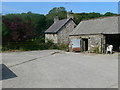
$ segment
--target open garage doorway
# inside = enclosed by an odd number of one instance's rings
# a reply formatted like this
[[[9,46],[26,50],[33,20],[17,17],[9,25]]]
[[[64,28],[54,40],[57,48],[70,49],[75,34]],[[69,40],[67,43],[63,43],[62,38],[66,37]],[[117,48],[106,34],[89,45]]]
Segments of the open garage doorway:
[[[106,39],[106,46],[109,45],[113,45],[113,51],[118,52],[120,52],[120,34],[107,34],[105,35]]]

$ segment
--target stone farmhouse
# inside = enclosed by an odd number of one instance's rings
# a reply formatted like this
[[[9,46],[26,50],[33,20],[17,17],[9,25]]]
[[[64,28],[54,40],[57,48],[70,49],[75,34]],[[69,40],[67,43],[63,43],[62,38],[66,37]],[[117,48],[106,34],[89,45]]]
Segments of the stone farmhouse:
[[[54,22],[45,32],[45,38],[47,43],[47,39],[52,40],[53,40],[54,43],[63,43],[68,45],[70,42],[69,38],[69,34],[73,31],[76,26],[75,22],[73,21],[73,17],[72,13],[70,13],[67,15],[67,19],[59,20],[60,19],[56,16],[55,18],[54,16]]]
[[[70,45],[71,45],[71,49],[73,50],[75,49],[79,51],[79,50],[86,51],[92,51],[98,48],[99,52],[103,52],[104,53],[106,49],[107,44],[108,45],[113,45],[113,49],[114,51],[118,51],[120,47],[120,26],[119,28],[120,20],[120,16],[111,16],[107,17],[104,17],[93,19],[82,21],[81,21],[75,29],[69,34],[69,38],[71,42]]]

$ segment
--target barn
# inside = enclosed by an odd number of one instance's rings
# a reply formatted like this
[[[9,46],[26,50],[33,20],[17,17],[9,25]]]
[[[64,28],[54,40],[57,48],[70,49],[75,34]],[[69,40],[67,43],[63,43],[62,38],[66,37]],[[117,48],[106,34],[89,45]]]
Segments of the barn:
[[[120,43],[120,26],[119,28],[120,20],[120,16],[110,16],[108,17],[104,17],[98,18],[87,20],[81,21],[78,25],[69,35],[69,37],[71,41],[71,48],[73,51],[76,47],[76,51],[85,51],[92,52],[96,51],[100,52],[105,53],[107,45],[113,45],[113,51],[119,51]]]

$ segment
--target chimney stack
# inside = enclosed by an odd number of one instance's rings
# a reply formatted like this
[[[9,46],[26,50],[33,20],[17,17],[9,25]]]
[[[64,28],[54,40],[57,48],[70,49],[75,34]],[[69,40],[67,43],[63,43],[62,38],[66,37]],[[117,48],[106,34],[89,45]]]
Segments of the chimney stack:
[[[54,18],[54,22],[55,24],[58,20],[59,22],[59,20],[58,16],[55,16]]]
[[[68,19],[71,18],[73,19],[74,18],[73,15],[74,13],[72,11],[71,9],[71,11],[67,13],[67,17]]]

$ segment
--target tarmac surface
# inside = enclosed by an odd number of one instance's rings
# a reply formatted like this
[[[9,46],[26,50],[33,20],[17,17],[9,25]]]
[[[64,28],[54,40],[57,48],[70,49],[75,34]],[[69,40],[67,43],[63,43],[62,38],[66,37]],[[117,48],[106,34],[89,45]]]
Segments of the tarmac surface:
[[[78,53],[66,52],[58,50],[44,50],[42,51],[34,51],[20,52],[16,52],[2,53],[2,61],[1,65],[3,66],[3,76],[1,80],[0,81],[2,80],[2,87],[5,88],[118,88],[118,53],[110,55],[106,54],[96,54]]]

